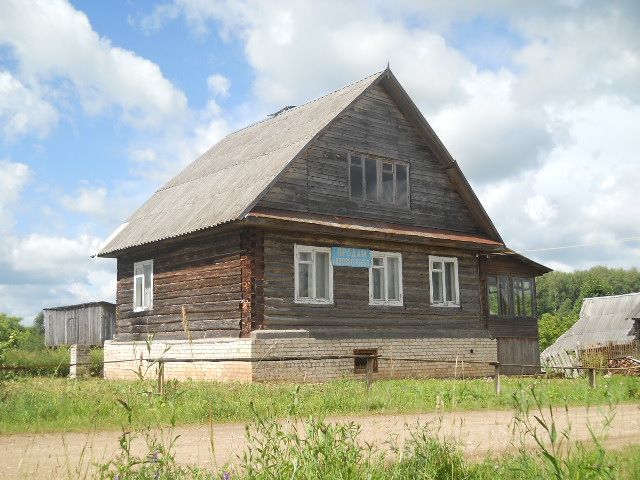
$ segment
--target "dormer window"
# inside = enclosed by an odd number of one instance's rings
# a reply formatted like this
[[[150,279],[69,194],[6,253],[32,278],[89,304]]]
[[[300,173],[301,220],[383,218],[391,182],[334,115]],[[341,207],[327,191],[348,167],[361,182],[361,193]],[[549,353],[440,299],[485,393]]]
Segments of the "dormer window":
[[[349,172],[350,198],[354,200],[373,202],[409,207],[409,165],[402,162],[371,158],[361,155],[349,154]]]

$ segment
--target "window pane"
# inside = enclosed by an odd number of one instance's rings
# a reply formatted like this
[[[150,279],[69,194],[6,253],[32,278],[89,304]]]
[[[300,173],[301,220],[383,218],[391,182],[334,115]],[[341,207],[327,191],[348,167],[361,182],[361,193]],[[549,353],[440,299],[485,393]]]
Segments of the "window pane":
[[[152,304],[152,264],[148,263],[144,265],[144,288],[143,305],[146,307],[150,307]]]
[[[315,286],[316,290],[316,299],[329,299],[329,254],[326,252],[316,252],[316,263],[315,267],[316,273],[316,282]]]
[[[387,163],[383,163],[382,174],[382,198],[383,202],[391,204],[394,203],[394,185],[393,164]]]
[[[366,199],[376,201],[378,198],[378,191],[377,164],[377,160],[367,159],[365,161],[366,192]]]
[[[311,252],[299,252],[299,260],[305,262],[309,262],[312,260],[312,256]]]
[[[432,269],[435,270],[442,270],[443,267],[442,262],[437,262],[437,261],[432,263]]]
[[[488,294],[488,307],[490,315],[499,315],[499,303],[498,284],[496,276],[487,276]]]
[[[443,300],[442,295],[442,272],[438,271],[433,271],[432,274],[431,283],[432,295],[434,303],[442,303]]]
[[[499,279],[499,286],[500,302],[499,309],[501,315],[509,315],[510,311],[509,304],[510,306],[509,291],[509,279],[505,276],[501,276]]]
[[[389,257],[387,260],[387,290],[388,300],[400,300],[399,272],[399,258]]]
[[[373,299],[378,300],[384,300],[383,292],[384,290],[384,268],[373,268],[372,271],[373,296]]]
[[[455,284],[456,280],[455,271],[455,266],[453,262],[445,262],[445,278],[446,302],[455,302],[456,300],[455,290],[456,288]]]
[[[408,201],[408,183],[407,166],[402,164],[396,164],[396,204],[403,206],[407,206],[409,202]]]
[[[302,298],[308,298],[311,296],[309,294],[311,282],[311,264],[307,263],[299,263],[298,268],[299,268],[298,283],[298,296]]]
[[[523,316],[523,303],[522,288],[522,284],[521,279],[513,279],[513,290],[514,308],[514,312],[516,316]]]
[[[523,315],[528,316],[533,316],[533,296],[532,279],[523,279],[523,294],[524,300],[523,298],[524,308]]]
[[[374,257],[373,260],[373,265],[376,266],[382,266],[384,265],[384,261],[382,257]]]
[[[355,159],[352,158],[350,166],[350,194],[352,198],[362,199],[363,195],[363,171],[360,159],[357,159],[357,163],[353,163]]]
[[[134,289],[135,287],[134,297],[135,301],[134,308],[138,308],[142,307],[143,285],[143,277],[142,275],[134,277]]]

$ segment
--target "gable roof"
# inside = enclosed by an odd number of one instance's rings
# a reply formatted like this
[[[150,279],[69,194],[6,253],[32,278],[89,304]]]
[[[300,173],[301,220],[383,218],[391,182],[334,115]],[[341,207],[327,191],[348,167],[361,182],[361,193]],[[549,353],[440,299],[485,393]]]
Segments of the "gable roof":
[[[640,318],[640,292],[628,294],[602,297],[585,298],[580,313],[580,318],[573,326],[557,339],[555,343],[547,348],[542,354],[544,356],[574,349],[579,345],[584,348],[611,343],[627,343],[635,339],[634,324],[634,318]]]
[[[228,135],[163,186],[105,241],[98,251],[97,256],[115,256],[115,252],[161,240],[176,237],[244,218],[287,168],[336,118],[372,86],[381,82],[426,139],[467,205],[476,221],[491,239],[503,243],[497,231],[456,163],[392,73],[387,69],[301,106],[289,109],[279,114]]]

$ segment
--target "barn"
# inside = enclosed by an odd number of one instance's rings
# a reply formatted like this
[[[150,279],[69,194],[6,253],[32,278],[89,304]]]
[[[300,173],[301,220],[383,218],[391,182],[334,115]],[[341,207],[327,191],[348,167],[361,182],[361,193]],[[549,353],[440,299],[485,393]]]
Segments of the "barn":
[[[105,360],[118,360],[105,365],[105,378],[131,378],[140,356],[172,358],[164,370],[167,377],[247,381],[320,381],[362,374],[361,355],[376,355],[375,377],[453,376],[453,362],[461,362],[467,376],[487,375],[493,371],[488,362],[539,364],[534,278],[550,269],[508,249],[459,167],[389,68],[296,108],[287,109],[225,137],[156,192],[100,247],[99,256],[117,259],[116,334],[105,346]],[[154,335],[150,353],[145,345],[148,335]]]

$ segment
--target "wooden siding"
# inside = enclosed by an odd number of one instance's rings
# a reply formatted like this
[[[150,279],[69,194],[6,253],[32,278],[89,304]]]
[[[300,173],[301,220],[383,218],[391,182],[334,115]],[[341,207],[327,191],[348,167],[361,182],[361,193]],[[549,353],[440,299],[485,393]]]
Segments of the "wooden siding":
[[[378,85],[370,89],[353,105],[340,115],[328,129],[306,150],[304,154],[290,165],[279,179],[258,203],[259,207],[348,216],[473,233],[482,233],[443,167],[416,129],[400,110],[382,86]],[[363,154],[370,157],[403,161],[410,164],[410,208],[352,200],[349,196],[349,183],[348,153]]]
[[[247,258],[247,233],[244,229],[215,234],[211,233],[188,238],[178,242],[171,242],[138,249],[133,253],[118,258],[116,340],[135,340],[144,339],[148,333],[156,334],[157,338],[170,339],[186,339],[182,319],[182,307],[186,311],[189,329],[192,338],[226,337],[240,337],[243,305],[248,293],[243,288],[243,280],[247,281],[247,274],[250,263]],[[153,259],[153,307],[151,311],[133,312],[133,262]],[[251,311],[250,305],[246,309],[250,319]]]
[[[473,252],[434,247],[431,251],[424,246],[403,243],[366,241],[361,239],[338,238],[314,233],[305,234],[278,232],[264,233],[264,329],[308,329],[312,336],[319,338],[365,337],[489,337],[489,332],[481,327],[481,311],[479,293],[479,273],[478,260]],[[295,243],[316,246],[350,246],[382,251],[400,252],[403,257],[403,280],[404,306],[369,306],[369,290],[368,269],[341,267],[334,267],[334,305],[317,305],[295,304],[294,299],[294,247]],[[429,303],[429,275],[428,254],[458,257],[459,267],[461,307],[432,307]]]
[[[498,361],[502,364],[501,369],[501,373],[509,375],[535,374],[540,372],[540,353],[539,342],[537,338],[502,337],[497,339],[498,349]],[[523,367],[518,365],[534,365],[534,367]]]
[[[114,334],[115,320],[115,305],[107,303],[77,305],[64,308],[44,309],[45,346],[71,345],[76,344],[94,346],[102,346],[105,340],[111,340]]]

